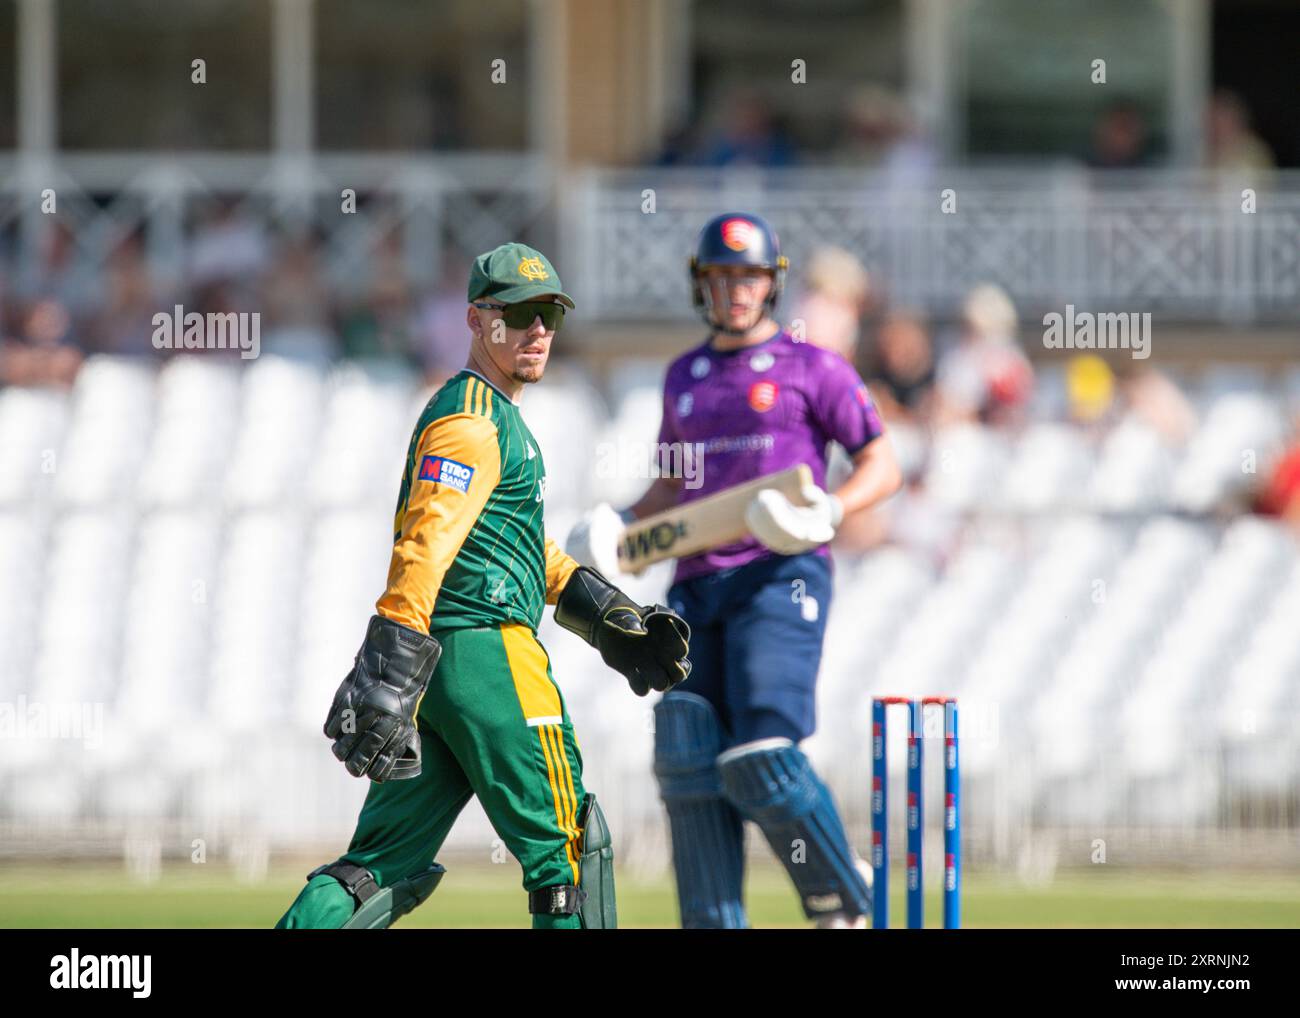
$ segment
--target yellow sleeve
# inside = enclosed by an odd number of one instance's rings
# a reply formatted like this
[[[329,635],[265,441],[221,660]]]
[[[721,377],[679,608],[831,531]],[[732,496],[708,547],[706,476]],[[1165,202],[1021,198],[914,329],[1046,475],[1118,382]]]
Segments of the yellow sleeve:
[[[545,542],[546,568],[546,603],[553,606],[579,563],[560,549],[554,540],[547,538]]]
[[[379,614],[421,632],[426,632],[443,579],[500,478],[500,453],[496,427],[488,417],[474,414],[453,414],[431,422],[419,439],[413,466],[413,475],[391,560],[386,591],[375,605]]]

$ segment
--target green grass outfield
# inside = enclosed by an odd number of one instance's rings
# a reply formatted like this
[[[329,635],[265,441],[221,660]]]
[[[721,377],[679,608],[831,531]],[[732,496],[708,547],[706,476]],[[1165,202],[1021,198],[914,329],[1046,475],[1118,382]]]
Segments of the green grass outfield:
[[[964,924],[968,927],[1279,927],[1300,928],[1300,881],[1281,873],[1122,871],[1101,868],[1060,874],[1048,887],[1028,887],[1001,875],[967,874],[963,896]],[[120,866],[101,864],[52,864],[0,863],[0,927],[175,927],[271,927],[297,894],[308,866],[273,867],[266,880],[256,884],[239,883],[224,864],[165,866],[158,882],[143,884],[131,880]],[[528,922],[515,866],[452,865],[432,899],[398,923],[401,928],[527,928]],[[676,922],[675,902],[668,879],[646,882],[620,875],[617,891],[621,927],[672,928]],[[806,926],[784,875],[773,865],[757,865],[750,875],[747,898],[753,925],[773,928]],[[893,925],[902,925],[904,899],[899,872],[892,888]],[[931,894],[926,913],[930,926],[941,923],[938,892]]]

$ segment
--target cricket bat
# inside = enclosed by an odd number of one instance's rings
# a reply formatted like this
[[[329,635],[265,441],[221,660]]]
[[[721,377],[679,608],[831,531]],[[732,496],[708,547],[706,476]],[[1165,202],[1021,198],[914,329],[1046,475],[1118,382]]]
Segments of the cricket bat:
[[[746,509],[755,495],[764,488],[775,488],[797,505],[804,506],[809,504],[802,494],[803,487],[813,483],[811,468],[801,464],[721,491],[702,499],[665,510],[636,521],[625,528],[618,541],[619,566],[627,572],[638,573],[653,564],[667,559],[683,557],[738,541],[749,534],[744,518]]]

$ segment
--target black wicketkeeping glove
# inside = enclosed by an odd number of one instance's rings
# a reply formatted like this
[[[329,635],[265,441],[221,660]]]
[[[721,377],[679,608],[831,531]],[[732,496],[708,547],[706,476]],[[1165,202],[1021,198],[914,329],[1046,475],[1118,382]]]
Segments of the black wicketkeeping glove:
[[[353,776],[367,776],[375,782],[418,777],[421,772],[420,742],[414,715],[439,658],[441,647],[436,639],[376,614],[370,621],[364,642],[356,657],[353,668],[338,689],[324,727],[324,735],[333,740],[333,752]]]
[[[556,603],[555,618],[559,625],[578,635],[598,649],[606,664],[624,675],[637,696],[644,696],[652,689],[663,692],[684,680],[690,673],[690,663],[687,657],[690,634],[689,626],[677,613],[662,605],[638,606],[596,571],[582,565],[573,573]]]

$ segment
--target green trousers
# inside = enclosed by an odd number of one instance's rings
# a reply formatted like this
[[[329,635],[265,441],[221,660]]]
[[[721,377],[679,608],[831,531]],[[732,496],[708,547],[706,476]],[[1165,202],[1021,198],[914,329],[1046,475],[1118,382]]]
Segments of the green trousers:
[[[422,770],[419,778],[371,783],[344,860],[369,869],[381,887],[428,869],[470,795],[477,795],[497,834],[522,867],[524,891],[580,882],[580,838],[577,816],[585,794],[581,778],[582,760],[571,722],[545,652],[528,626],[516,625],[434,632],[443,647],[439,662],[416,712],[422,747]],[[351,917],[355,902],[332,876],[322,875],[310,880],[276,928],[338,928]],[[578,916],[533,916],[533,926],[579,928]]]

